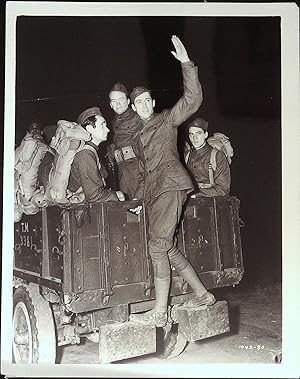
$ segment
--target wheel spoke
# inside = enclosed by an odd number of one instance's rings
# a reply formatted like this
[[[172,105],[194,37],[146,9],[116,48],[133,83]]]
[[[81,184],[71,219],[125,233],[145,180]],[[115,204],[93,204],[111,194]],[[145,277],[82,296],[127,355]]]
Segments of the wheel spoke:
[[[14,338],[14,342],[19,345],[27,345],[28,347],[29,343],[29,339],[28,332],[23,332],[25,333],[17,333]]]

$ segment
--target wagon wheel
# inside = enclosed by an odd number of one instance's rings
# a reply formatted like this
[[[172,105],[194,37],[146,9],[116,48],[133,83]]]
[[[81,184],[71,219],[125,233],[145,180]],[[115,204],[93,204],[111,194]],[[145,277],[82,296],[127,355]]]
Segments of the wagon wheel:
[[[36,289],[28,287],[20,286],[15,291],[13,297],[13,339],[12,343],[13,355],[13,359],[15,363],[55,363],[56,355],[56,338],[54,321],[51,308],[48,302],[41,297]]]
[[[164,359],[172,359],[180,355],[184,351],[186,347],[188,342],[186,338],[180,333],[178,333],[178,324],[173,324],[170,330],[164,330],[163,328],[159,328],[157,332],[157,336],[158,342],[159,347],[157,352],[159,358]]]

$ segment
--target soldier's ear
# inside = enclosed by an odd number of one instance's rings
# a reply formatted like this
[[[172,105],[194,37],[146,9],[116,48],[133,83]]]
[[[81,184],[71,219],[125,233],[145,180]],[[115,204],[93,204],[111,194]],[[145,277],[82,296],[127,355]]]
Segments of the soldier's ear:
[[[88,124],[85,128],[87,132],[88,132],[92,135],[94,129],[92,125]]]
[[[134,104],[131,104],[132,109],[136,112],[136,108]]]
[[[128,97],[127,100],[128,106],[130,103],[130,99]]]
[[[204,135],[205,136],[205,140],[208,136],[208,132],[206,131]]]
[[[152,99],[152,105],[154,109],[155,106],[155,99]]]

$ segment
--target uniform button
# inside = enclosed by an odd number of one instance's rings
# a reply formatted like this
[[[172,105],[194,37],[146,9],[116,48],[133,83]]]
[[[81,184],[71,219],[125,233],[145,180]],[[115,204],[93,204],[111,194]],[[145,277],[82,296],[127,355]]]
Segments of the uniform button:
[[[153,171],[150,169],[149,172],[150,173]]]
[[[193,165],[193,168],[196,168],[196,165]]]

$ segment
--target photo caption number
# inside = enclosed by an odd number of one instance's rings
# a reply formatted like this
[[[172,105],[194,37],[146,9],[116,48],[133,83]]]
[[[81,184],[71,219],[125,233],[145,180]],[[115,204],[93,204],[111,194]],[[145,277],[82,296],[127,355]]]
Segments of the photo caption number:
[[[265,346],[263,345],[239,345],[239,349],[252,350],[258,350],[256,351],[264,350],[265,348]]]

